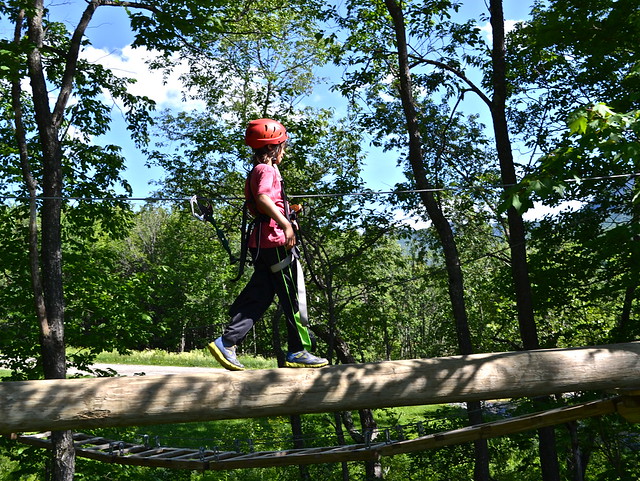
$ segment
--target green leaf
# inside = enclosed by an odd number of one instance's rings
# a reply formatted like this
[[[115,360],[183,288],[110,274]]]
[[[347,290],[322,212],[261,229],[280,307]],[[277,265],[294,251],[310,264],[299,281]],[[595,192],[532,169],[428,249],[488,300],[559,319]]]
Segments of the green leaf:
[[[511,200],[511,204],[516,210],[520,211],[520,210],[522,207],[522,203],[518,194],[514,194]]]
[[[598,115],[603,118],[607,118],[613,115],[614,114],[613,110],[606,105],[602,103],[599,103],[594,105],[591,109],[593,113]]]
[[[587,124],[587,119],[585,115],[581,115],[575,117],[570,121],[568,126],[571,133],[574,134],[583,134],[586,132]]]

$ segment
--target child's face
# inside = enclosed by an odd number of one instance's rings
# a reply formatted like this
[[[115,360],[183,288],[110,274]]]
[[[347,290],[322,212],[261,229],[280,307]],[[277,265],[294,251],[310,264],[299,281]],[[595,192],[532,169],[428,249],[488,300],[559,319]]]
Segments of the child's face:
[[[281,163],[283,159],[286,148],[286,144],[283,144],[281,149],[275,161],[276,166],[277,165]]]

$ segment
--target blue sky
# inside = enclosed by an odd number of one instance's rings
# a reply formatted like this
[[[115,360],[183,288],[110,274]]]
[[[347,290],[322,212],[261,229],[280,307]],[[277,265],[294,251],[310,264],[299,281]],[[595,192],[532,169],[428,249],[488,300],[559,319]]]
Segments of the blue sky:
[[[142,49],[131,49],[130,44],[133,39],[128,19],[123,9],[119,7],[100,6],[97,10],[86,34],[93,46],[83,54],[92,60],[101,62],[118,73],[140,79],[132,88],[133,92],[146,95],[156,100],[159,110],[169,108],[177,110],[191,108],[181,101],[181,87],[176,78],[170,78],[167,84],[163,84],[160,74],[149,74],[144,64],[144,59],[150,54]],[[130,140],[118,110],[114,109],[114,124],[110,134],[97,142],[120,145],[127,160],[127,169],[125,176],[133,188],[133,197],[146,197],[154,189],[148,182],[162,178],[162,171],[157,168],[145,168],[145,158],[135,147]],[[374,190],[390,190],[395,183],[403,180],[400,169],[396,168],[392,154],[384,154],[368,147],[369,155],[364,177],[367,186]],[[66,22],[69,29],[74,29],[86,4],[81,0],[70,0],[60,3],[48,3],[52,18]],[[339,109],[345,104],[338,94],[330,93],[325,87],[313,93],[306,101],[309,105],[331,106]],[[529,9],[528,3],[517,0],[504,0],[505,18],[515,21],[525,19]],[[464,1],[460,17],[479,19],[486,10],[485,2],[480,0]],[[475,112],[487,115],[486,108],[480,102],[469,100],[467,108]],[[0,34],[6,36],[7,32],[1,27]]]

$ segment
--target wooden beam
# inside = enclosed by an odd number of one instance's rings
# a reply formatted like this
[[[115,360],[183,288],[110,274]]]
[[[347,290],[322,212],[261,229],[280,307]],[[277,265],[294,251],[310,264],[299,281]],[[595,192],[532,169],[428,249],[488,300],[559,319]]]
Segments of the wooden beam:
[[[625,418],[628,422],[635,423],[640,423],[640,391],[623,392],[622,402],[618,404],[617,409],[618,413]]]
[[[577,405],[558,408],[543,412],[534,413],[466,427],[442,433],[433,434],[410,440],[397,442],[377,448],[381,456],[388,456],[436,448],[475,441],[481,439],[488,439],[566,423],[572,421],[614,413],[621,399],[608,399],[589,402]]]
[[[640,387],[640,342],[595,347],[481,354],[440,358],[332,366],[320,369],[278,369],[235,372],[221,371],[211,374],[148,376],[5,382],[0,384],[0,433],[176,423],[351,410],[535,396],[574,391]]]
[[[445,432],[441,432],[402,441],[393,440],[364,444],[305,448],[276,451],[262,451],[247,453],[164,447],[153,447],[93,437],[80,433],[74,433],[74,444],[77,456],[89,458],[105,462],[139,466],[199,470],[223,470],[274,467],[310,464],[376,460],[383,456],[391,456],[475,441],[479,439],[488,439],[565,423],[571,421],[614,413],[623,404],[623,397],[616,397],[509,418],[494,421]],[[50,432],[35,435],[15,436],[19,441],[25,444],[51,449]]]

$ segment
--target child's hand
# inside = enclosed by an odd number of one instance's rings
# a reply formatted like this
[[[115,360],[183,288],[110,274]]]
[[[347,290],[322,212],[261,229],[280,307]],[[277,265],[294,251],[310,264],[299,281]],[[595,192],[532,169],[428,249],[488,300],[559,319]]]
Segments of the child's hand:
[[[284,229],[284,233],[285,235],[286,241],[285,245],[286,249],[290,249],[294,247],[296,244],[296,238],[294,229],[292,224],[291,223],[287,223]]]

